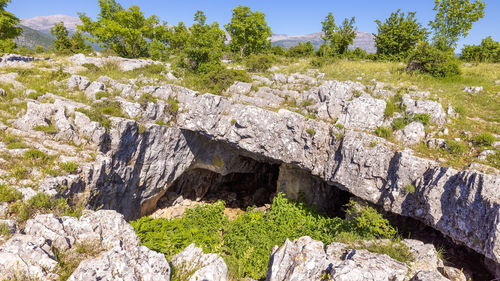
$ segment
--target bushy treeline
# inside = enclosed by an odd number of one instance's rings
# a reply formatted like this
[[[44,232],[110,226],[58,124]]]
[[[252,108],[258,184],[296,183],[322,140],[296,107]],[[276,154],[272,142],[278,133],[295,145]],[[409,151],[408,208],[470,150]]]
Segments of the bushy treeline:
[[[458,75],[460,71],[454,52],[459,39],[467,36],[474,23],[484,16],[485,4],[480,0],[435,0],[435,17],[426,27],[417,20],[415,12],[404,13],[399,10],[395,11],[385,20],[376,20],[377,32],[374,36],[377,50],[376,54],[368,54],[362,49],[348,50],[356,36],[355,17],[347,18],[338,23],[331,11],[322,22],[322,37],[323,43],[317,51],[310,42],[303,43],[287,48],[272,46],[270,41],[271,29],[266,22],[264,14],[244,6],[234,7],[231,21],[223,26],[229,37],[217,22],[207,23],[204,12],[198,11],[194,16],[194,24],[188,28],[182,21],[173,26],[163,22],[155,15],[146,17],[139,7],[134,5],[126,9],[115,0],[98,0],[100,11],[95,20],[82,13],[78,14],[82,22],[78,28],[78,32],[70,36],[63,23],[57,23],[50,32],[56,37],[54,51],[65,54],[72,53],[89,52],[93,49],[86,42],[98,43],[103,49],[120,56],[129,58],[148,57],[158,60],[174,59],[181,68],[194,73],[212,73],[212,79],[222,79],[226,76],[238,75],[234,73],[224,73],[221,69],[221,61],[223,57],[235,60],[255,60],[256,55],[260,61],[271,61],[280,56],[292,58],[305,57],[314,57],[313,64],[318,66],[335,58],[404,61],[408,63],[407,70],[427,73],[439,77]],[[4,10],[9,0],[0,0],[0,12],[1,30],[0,51],[12,50],[16,46],[12,40],[22,32],[16,26],[20,21],[12,14]],[[462,51],[462,59],[466,61],[491,62],[499,62],[499,43],[488,37],[478,46],[466,46]],[[271,56],[264,60],[263,55]],[[256,70],[265,70],[264,66]],[[44,49],[37,48],[38,53]]]

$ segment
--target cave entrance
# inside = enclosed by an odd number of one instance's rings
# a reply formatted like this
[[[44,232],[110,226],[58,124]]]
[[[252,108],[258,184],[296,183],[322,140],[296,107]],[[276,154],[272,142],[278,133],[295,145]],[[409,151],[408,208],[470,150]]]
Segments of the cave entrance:
[[[158,210],[153,213],[153,217],[159,217],[172,218],[182,216],[186,209],[194,207],[199,204],[214,203],[221,199],[226,202],[226,214],[231,218],[244,211],[251,206],[255,206],[259,208],[265,209],[269,208],[273,198],[276,194],[277,182],[279,174],[279,164],[275,164],[257,163],[252,173],[231,173],[226,175],[222,175],[206,169],[195,168],[186,172],[171,185],[163,197],[158,200],[156,208]]]

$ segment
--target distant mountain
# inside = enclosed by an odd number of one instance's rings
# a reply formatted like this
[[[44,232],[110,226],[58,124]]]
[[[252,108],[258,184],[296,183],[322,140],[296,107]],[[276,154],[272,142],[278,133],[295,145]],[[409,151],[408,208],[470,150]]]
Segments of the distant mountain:
[[[289,47],[293,46],[298,45],[299,42],[305,43],[309,41],[315,46],[315,49],[318,49],[323,42],[321,38],[322,32],[316,33],[292,36],[281,34],[276,34],[272,35],[271,39],[272,45],[278,45],[284,47]],[[353,44],[348,47],[352,50],[358,47],[370,53],[376,53],[376,48],[374,38],[372,34],[364,32],[357,32],[357,36],[354,40]]]
[[[81,24],[80,18],[64,15],[53,15],[49,16],[39,16],[31,18],[27,18],[21,19],[21,24],[35,30],[37,30],[50,35],[50,30],[54,25],[55,23],[64,22],[65,26],[71,34],[75,33],[77,25]]]
[[[38,45],[43,46],[45,50],[50,49],[53,45],[54,38],[47,34],[33,29],[26,26],[21,25],[19,26],[23,29],[23,33],[14,40],[18,46],[23,46],[29,49],[34,50]]]

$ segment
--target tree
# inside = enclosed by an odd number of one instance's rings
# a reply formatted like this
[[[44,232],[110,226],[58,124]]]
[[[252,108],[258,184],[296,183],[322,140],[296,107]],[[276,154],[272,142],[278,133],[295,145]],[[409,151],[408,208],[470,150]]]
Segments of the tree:
[[[407,57],[410,51],[413,50],[416,45],[419,41],[426,41],[429,32],[418,23],[415,17],[415,12],[409,12],[406,18],[404,13],[400,13],[400,9],[395,12],[391,13],[391,16],[383,23],[379,20],[374,21],[378,24],[378,34],[375,35],[375,41],[377,49],[377,54],[379,57],[396,60],[400,60]]]
[[[322,22],[322,33],[321,39],[324,40],[325,47],[323,47],[323,51],[322,55],[325,56],[328,50],[326,47],[330,46],[332,41],[334,40],[334,36],[338,27],[336,26],[334,18],[333,13],[330,12],[325,18]]]
[[[114,0],[98,0],[100,11],[96,21],[94,21],[83,13],[79,13],[80,20],[82,21],[82,25],[78,26],[78,30],[92,35],[86,38],[93,43],[101,43],[101,46],[112,50],[121,56],[134,58],[148,55],[149,47],[149,42],[154,39],[155,33],[155,28],[160,24],[158,19],[155,15],[146,18],[138,6],[135,5],[126,10],[118,3]]]
[[[180,50],[184,49],[187,44],[188,41],[190,36],[190,33],[188,29],[182,21],[178,23],[178,25],[173,27],[170,39],[170,46],[174,51],[176,50]]]
[[[69,52],[71,49],[71,42],[68,36],[69,32],[62,21],[58,23],[53,24],[55,25],[50,30],[52,35],[56,38],[54,42],[54,49],[58,52]]]
[[[321,38],[326,42],[321,46],[320,54],[324,56],[329,52],[333,54],[345,54],[347,51],[349,46],[353,41],[356,36],[356,28],[354,27],[355,19],[354,17],[349,20],[347,18],[343,21],[342,25],[338,26],[335,23],[334,15],[330,12],[325,18],[322,22],[322,30],[323,34]]]
[[[225,36],[224,32],[220,28],[217,22],[212,23],[210,25],[206,23],[206,15],[201,11],[197,11],[194,18],[195,23],[191,27],[189,30],[191,34],[187,42],[187,46],[184,50],[185,57],[184,66],[197,72],[207,73],[213,70],[217,67],[220,66],[223,52]]]
[[[462,49],[461,59],[466,61],[473,62],[496,62],[494,63],[500,62],[500,43],[493,40],[490,36],[482,40],[481,45],[467,45]]]
[[[344,19],[343,23],[339,27],[335,37],[336,37],[334,45],[335,45],[334,51],[339,54],[344,54],[348,51],[348,46],[353,43],[353,41],[356,37],[356,28],[354,27],[355,19],[353,16],[351,19],[352,20]]]
[[[450,49],[454,49],[458,40],[462,37],[466,37],[469,31],[472,27],[473,23],[484,17],[484,12],[485,4],[480,0],[475,0],[474,2],[470,2],[470,0],[435,0],[435,5],[434,9],[437,13],[434,20],[429,23],[434,32],[433,43],[434,45],[443,50]]]
[[[10,0],[0,0],[0,52],[8,52],[15,48],[16,44],[12,40],[22,33],[22,28],[17,26],[20,21],[15,15],[11,13],[6,11],[5,9]]]
[[[272,34],[270,28],[265,20],[265,15],[261,12],[252,12],[250,8],[246,6],[237,6],[233,11],[231,22],[225,25],[225,29],[227,30],[231,37],[230,47],[233,52],[238,53],[242,56],[247,56],[251,54],[255,54],[260,53],[265,50],[269,49],[271,44],[269,38]]]
[[[286,52],[286,56],[291,57],[304,57],[312,55],[314,52],[314,45],[309,41],[305,43],[299,42],[299,44],[295,46],[290,47]]]
[[[68,38],[69,32],[62,21],[55,24],[51,29],[51,33],[56,39],[54,42],[54,48],[56,52],[69,54],[70,53],[83,53],[87,52],[91,50],[90,46],[86,44],[85,40],[81,32],[78,31],[70,37]]]
[[[410,72],[415,71],[423,73],[427,73],[435,77],[440,78],[454,76],[460,74],[458,60],[450,50],[446,51],[440,49],[435,46],[431,45],[427,42],[422,41],[417,44],[416,48],[414,48],[408,57],[407,71]]]

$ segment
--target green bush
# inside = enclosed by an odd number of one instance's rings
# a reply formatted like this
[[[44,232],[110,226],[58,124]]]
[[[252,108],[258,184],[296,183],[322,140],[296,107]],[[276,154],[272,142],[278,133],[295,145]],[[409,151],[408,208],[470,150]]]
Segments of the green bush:
[[[14,188],[10,186],[2,184],[0,184],[0,202],[5,202],[10,203],[21,199],[22,195],[21,193]]]
[[[246,71],[230,69],[227,69],[221,66],[222,67],[217,67],[213,70],[205,74],[201,74],[201,78],[199,81],[199,88],[200,88],[214,94],[220,94],[227,90],[235,81],[248,82],[252,82]],[[197,75],[200,76],[200,74]]]
[[[59,163],[59,168],[64,171],[68,173],[72,173],[75,172],[78,167],[78,165],[74,162],[69,161],[67,162],[63,162]]]
[[[24,152],[24,158],[27,160],[41,160],[45,158],[46,157],[45,153],[37,149],[30,149]]]
[[[291,202],[280,193],[274,199],[270,210],[264,212],[250,209],[230,222],[224,214],[224,205],[221,201],[215,204],[200,206],[187,211],[183,217],[170,220],[144,217],[131,223],[135,230],[142,244],[151,249],[165,254],[168,260],[173,255],[181,251],[190,244],[194,243],[205,251],[219,254],[225,259],[231,275],[240,278],[249,277],[255,279],[265,279],[267,267],[272,249],[275,245],[282,245],[287,238],[292,240],[306,235],[328,244],[348,237],[353,240],[362,239],[386,238],[395,239],[396,231],[371,207],[349,204],[351,220],[343,220],[339,218],[327,218],[314,209],[301,202]]]
[[[314,53],[314,47],[312,43],[308,41],[308,42],[305,43],[299,42],[299,44],[295,46],[290,47],[286,52],[286,56],[289,57],[305,57],[312,56]]]
[[[245,63],[249,71],[254,72],[264,72],[270,68],[276,61],[276,57],[274,55],[262,54],[252,54],[246,59]]]
[[[73,207],[68,205],[67,199],[63,198],[53,198],[46,194],[42,193],[38,193],[27,201],[28,202],[18,201],[14,203],[9,206],[9,211],[18,214],[20,221],[25,221],[33,217],[37,213],[54,213],[57,215],[71,216],[78,217],[81,215],[81,208],[77,207]]]
[[[473,140],[474,144],[484,146],[490,146],[496,141],[496,137],[489,133],[480,133],[472,138],[472,142]]]
[[[420,42],[408,58],[408,64],[406,70],[409,72],[414,72],[427,73],[435,77],[443,78],[458,75],[461,73],[459,67],[458,60],[451,51],[442,51],[426,42]]]
[[[451,140],[446,140],[445,143],[447,148],[450,153],[459,155],[464,153],[467,149],[467,148],[466,144],[461,141]]]
[[[465,61],[472,62],[487,62],[496,63],[500,62],[500,43],[493,40],[491,36],[490,36],[482,40],[481,45],[466,45],[462,50],[461,59]]]
[[[424,113],[420,113],[422,114],[416,114],[413,116],[413,120],[416,121],[420,122],[424,125],[428,125],[430,122],[431,118],[430,114]]]
[[[388,127],[385,127],[381,126],[383,127],[378,127],[375,131],[376,135],[383,138],[388,138],[392,137],[393,132],[392,128]]]
[[[394,130],[397,130],[402,129],[412,122],[413,122],[413,118],[412,116],[408,114],[404,114],[403,117],[393,119],[392,126]]]

